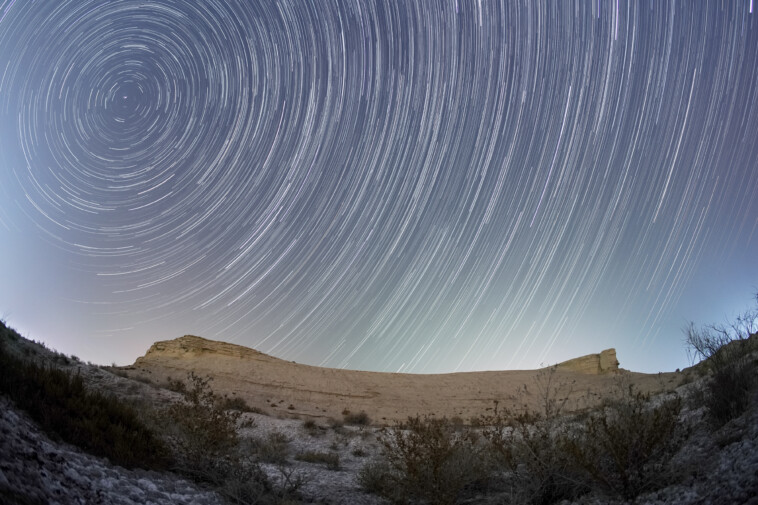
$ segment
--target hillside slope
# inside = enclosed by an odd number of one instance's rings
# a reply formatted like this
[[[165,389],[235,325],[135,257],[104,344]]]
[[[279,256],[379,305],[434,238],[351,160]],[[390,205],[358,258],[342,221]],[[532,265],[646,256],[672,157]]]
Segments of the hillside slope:
[[[619,383],[620,378],[645,392],[658,392],[672,389],[682,381],[677,373],[651,374],[634,373],[618,368],[615,351],[611,349],[558,364],[552,374],[547,374],[548,369],[531,370],[471,372],[443,374],[409,374],[369,372],[317,367],[285,361],[245,347],[189,335],[174,340],[157,342],[130,367],[121,368],[128,375],[164,384],[170,379],[183,379],[189,371],[214,378],[213,387],[220,393],[242,398],[250,404],[273,413],[315,418],[340,418],[345,411],[357,412],[364,411],[377,423],[387,423],[418,414],[434,414],[438,416],[457,417],[467,420],[493,409],[496,401],[500,407],[541,409],[540,389],[549,375],[554,385],[560,386],[568,411],[592,407]]]

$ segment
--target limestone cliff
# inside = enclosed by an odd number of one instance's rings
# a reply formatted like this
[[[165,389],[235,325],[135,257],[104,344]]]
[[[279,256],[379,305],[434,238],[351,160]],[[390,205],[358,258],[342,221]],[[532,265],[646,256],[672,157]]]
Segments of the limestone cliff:
[[[156,356],[190,359],[211,355],[217,355],[238,358],[248,360],[254,360],[258,359],[282,361],[250,348],[220,341],[215,341],[192,335],[187,335],[173,340],[155,342],[149,349],[146,354],[136,360],[134,366],[139,366],[144,363],[148,363]]]
[[[618,371],[619,369],[619,362],[617,361],[615,349],[611,348],[603,351],[597,354],[592,354],[569,360],[561,363],[557,365],[559,369],[567,370],[587,374],[593,374],[598,375]]]

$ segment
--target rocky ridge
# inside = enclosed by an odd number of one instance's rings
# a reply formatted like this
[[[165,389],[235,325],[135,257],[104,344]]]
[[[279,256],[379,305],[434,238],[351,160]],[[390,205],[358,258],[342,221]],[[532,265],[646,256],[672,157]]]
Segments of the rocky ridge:
[[[285,361],[242,346],[187,335],[173,340],[157,342],[131,366],[121,369],[131,376],[160,383],[183,377],[190,371],[214,378],[214,386],[223,394],[242,398],[250,404],[273,413],[290,416],[295,415],[317,419],[340,418],[345,411],[356,412],[365,411],[375,422],[386,423],[405,419],[409,416],[430,414],[468,419],[490,411],[495,404],[512,409],[537,408],[540,400],[535,391],[536,382],[552,367],[537,370],[467,372],[443,374],[412,374],[369,372],[318,367]],[[593,406],[615,386],[621,376],[641,390],[654,393],[672,389],[681,378],[675,373],[653,374],[635,373],[619,368],[615,349],[566,361],[555,366],[556,381],[564,386],[568,410],[579,410]]]

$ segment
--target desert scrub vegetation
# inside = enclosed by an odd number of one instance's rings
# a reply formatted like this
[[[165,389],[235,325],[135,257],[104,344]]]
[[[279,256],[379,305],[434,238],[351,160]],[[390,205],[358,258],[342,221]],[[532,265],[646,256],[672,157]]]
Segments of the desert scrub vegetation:
[[[476,482],[483,477],[483,458],[477,443],[477,436],[471,431],[459,431],[447,418],[421,417],[415,416],[390,428],[385,428],[379,438],[382,449],[382,459],[364,465],[359,474],[359,483],[368,491],[382,496],[395,503],[406,503],[420,500],[441,505],[454,504],[463,488]]]
[[[302,428],[305,433],[312,437],[320,437],[324,435],[328,427],[319,424],[313,419],[307,419],[303,421]]]
[[[689,434],[679,422],[681,400],[675,395],[653,399],[620,382],[616,395],[595,410],[567,416],[561,412],[571,385],[556,384],[554,371],[548,370],[537,378],[537,390],[543,412],[501,410],[496,402],[492,413],[480,416],[472,426],[461,426],[447,419],[423,418],[416,417],[380,432],[381,456],[365,465],[359,473],[359,482],[366,491],[382,496],[394,503],[418,502],[448,504],[456,503],[473,492],[497,492],[503,503],[526,504],[548,504],[577,499],[588,493],[631,500],[643,493],[665,486],[676,475],[670,462]]]
[[[318,426],[314,419],[306,419],[303,423],[303,427],[306,431],[310,432],[314,431],[318,429]]]
[[[267,436],[253,441],[252,446],[253,451],[256,452],[260,460],[267,462],[281,465],[286,464],[290,451],[290,440],[285,433],[277,431],[271,431]]]
[[[216,396],[210,387],[211,378],[202,378],[192,372],[188,373],[188,384],[182,389],[183,400],[167,407],[162,416],[170,422],[171,430],[167,437],[177,455],[176,469],[182,473],[202,480],[217,481],[230,465],[237,462],[234,449],[239,446],[239,436],[237,430],[241,415],[241,411],[230,411],[225,409],[224,402]]]
[[[265,415],[264,411],[262,409],[249,405],[243,398],[239,397],[230,397],[225,395],[220,401],[220,405],[222,409],[229,410],[235,410],[241,412],[250,412]]]
[[[714,425],[720,426],[741,415],[749,406],[750,392],[755,388],[758,366],[758,306],[736,317],[734,321],[728,324],[712,324],[699,328],[692,322],[684,330],[686,344],[692,359],[701,361],[700,365],[707,375],[705,384],[701,391],[709,416]],[[758,292],[755,297],[758,303]]]
[[[495,470],[499,474],[501,487],[506,489],[512,503],[548,504],[567,499],[573,499],[588,491],[588,487],[570,454],[565,450],[570,434],[578,429],[578,423],[573,419],[562,414],[573,388],[573,383],[564,383],[557,380],[557,367],[551,367],[540,372],[534,379],[532,389],[538,396],[541,412],[531,411],[524,407],[519,412],[500,408],[496,400],[492,414],[481,415],[472,425],[479,428],[481,434],[488,444],[487,448]],[[516,405],[521,403],[521,395],[530,394],[524,384],[515,400]]]
[[[209,386],[210,380],[190,374],[183,389],[183,401],[161,408],[144,399],[136,403],[87,388],[82,375],[55,367],[66,363],[40,352],[31,357],[24,357],[23,350],[29,348],[17,333],[0,321],[0,393],[8,396],[52,437],[70,443],[91,454],[106,457],[113,463],[124,467],[163,471],[169,470],[212,488],[229,504],[276,504],[298,499],[297,489],[303,484],[303,478],[293,471],[283,471],[283,478],[275,483],[263,472],[257,460],[238,434],[237,428],[245,425],[242,412],[228,409],[240,405],[229,405],[225,398],[218,398]]]
[[[349,410],[343,410],[343,420],[344,424],[350,425],[361,426],[366,426],[370,425],[370,419],[368,415],[365,411],[361,411],[357,413],[350,412]]]
[[[670,467],[671,459],[685,441],[689,431],[678,421],[682,403],[678,396],[672,395],[654,404],[650,401],[650,396],[635,390],[630,384],[619,397],[612,399],[590,414],[587,420],[579,426],[575,436],[569,436],[562,444],[561,450],[566,452],[571,462],[585,473],[585,479],[595,488],[599,488],[605,494],[621,497],[630,500],[644,492],[661,488],[669,483],[673,476],[673,471]]]
[[[231,408],[227,397],[218,397],[210,386],[211,378],[204,378],[190,372],[182,386],[175,383],[175,387],[183,396],[183,401],[168,406],[160,415],[159,419],[168,419],[170,427],[163,433],[175,455],[174,470],[199,482],[209,484],[230,503],[241,504],[257,504],[278,503],[297,498],[297,489],[303,484],[303,479],[293,472],[281,471],[283,477],[278,485],[274,485],[259,465],[260,460],[286,464],[288,439],[271,435],[264,444],[240,437],[238,428],[253,428],[253,421],[244,419],[242,410]]]
[[[507,411],[481,419],[483,437],[488,441],[498,467],[505,470],[505,484],[514,503],[546,504],[575,499],[591,491],[610,496],[632,499],[644,492],[657,489],[667,484],[673,474],[669,463],[686,438],[688,432],[679,422],[681,400],[675,395],[652,403],[650,396],[634,390],[632,386],[620,387],[618,395],[593,411],[583,415],[550,415],[550,409],[543,413],[512,413]]]
[[[496,468],[503,472],[503,485],[514,503],[547,504],[577,497],[588,490],[587,486],[569,454],[565,449],[569,436],[569,428],[567,422],[562,418],[530,412],[513,413],[506,410],[490,416],[483,416],[480,421],[482,437],[488,442],[488,450]]]
[[[335,452],[313,451],[304,451],[306,452],[301,452],[295,455],[294,459],[300,461],[318,464],[324,464],[329,470],[340,470],[340,461],[339,454]]]
[[[88,390],[80,375],[55,368],[51,365],[13,356],[6,348],[6,340],[16,341],[20,338],[16,332],[0,321],[0,391],[10,397],[20,408],[24,410],[49,434],[81,448],[92,454],[109,458],[114,463],[128,468],[163,469],[170,464],[170,456],[165,445],[151,429],[141,422],[134,408],[114,397]]]
[[[574,498],[588,491],[587,485],[566,449],[571,429],[577,427],[561,415],[574,384],[559,383],[556,378],[557,367],[552,367],[540,372],[534,379],[533,389],[538,395],[541,412],[531,411],[525,408],[518,412],[500,408],[496,401],[493,414],[481,415],[477,422],[483,437],[488,443],[488,449],[495,468],[501,471],[503,487],[507,490],[512,503],[546,504]],[[526,385],[521,389],[521,394],[528,394]]]

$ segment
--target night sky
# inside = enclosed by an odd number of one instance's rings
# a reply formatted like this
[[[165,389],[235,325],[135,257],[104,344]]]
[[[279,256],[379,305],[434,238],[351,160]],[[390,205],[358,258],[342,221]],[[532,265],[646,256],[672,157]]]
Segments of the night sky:
[[[758,5],[744,1],[342,1],[270,0],[54,1],[0,0],[0,315],[15,329],[52,347],[100,363],[129,364],[153,342],[191,334],[247,345],[281,358],[314,365],[420,373],[537,367],[614,346],[624,368],[654,372],[688,365],[681,328],[688,322],[721,322],[750,307],[758,285]]]

